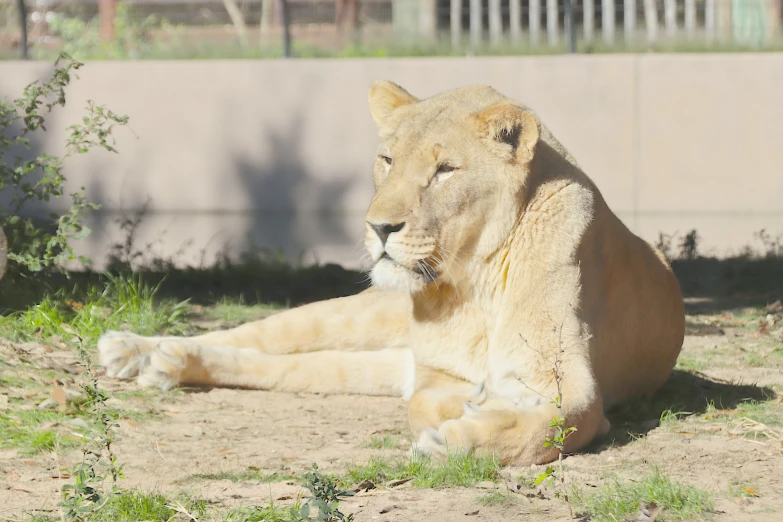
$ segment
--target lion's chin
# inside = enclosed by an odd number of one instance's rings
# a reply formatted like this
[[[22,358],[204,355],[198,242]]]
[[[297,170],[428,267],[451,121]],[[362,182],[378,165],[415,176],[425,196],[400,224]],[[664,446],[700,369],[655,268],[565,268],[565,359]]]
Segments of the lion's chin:
[[[401,265],[387,258],[381,258],[374,266],[370,273],[373,286],[386,290],[391,290],[407,292],[411,294],[417,293],[425,288],[430,281],[423,275],[412,271]]]

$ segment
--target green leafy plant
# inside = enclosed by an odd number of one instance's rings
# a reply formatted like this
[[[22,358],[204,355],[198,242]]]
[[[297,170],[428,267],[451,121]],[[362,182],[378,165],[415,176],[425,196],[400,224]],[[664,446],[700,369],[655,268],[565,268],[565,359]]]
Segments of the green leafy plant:
[[[292,508],[292,517],[297,521],[307,521],[312,520],[320,522],[349,522],[353,520],[353,515],[346,515],[339,511],[339,503],[342,499],[353,495],[353,493],[340,488],[338,481],[331,477],[324,475],[318,471],[318,466],[315,464],[305,473],[303,486],[311,492],[311,496],[303,505]],[[317,511],[314,518],[310,518],[314,507]]]
[[[568,507],[572,520],[573,512],[566,489],[565,478],[565,473],[563,465],[563,458],[566,439],[572,434],[577,431],[577,427],[567,427],[565,418],[563,414],[563,406],[562,385],[563,375],[562,368],[564,349],[562,342],[562,326],[561,324],[558,351],[552,363],[553,378],[556,385],[556,394],[551,401],[558,410],[550,422],[550,426],[554,431],[553,435],[548,435],[543,443],[543,447],[553,447],[558,451],[557,468],[550,464],[535,480],[536,485],[548,480],[557,486],[556,496],[563,499]]]
[[[87,442],[83,448],[83,459],[69,471],[74,480],[73,484],[67,484],[62,487],[63,499],[59,504],[63,510],[64,517],[71,521],[87,521],[91,515],[104,507],[119,491],[117,484],[118,479],[123,477],[122,470],[112,449],[112,444],[119,439],[116,434],[118,415],[107,410],[106,405],[109,396],[99,388],[97,378],[93,370],[90,355],[84,346],[82,339],[78,337],[77,349],[84,368],[85,382],[80,386],[87,399],[85,405],[91,412],[96,425],[87,435]],[[111,479],[111,485],[107,492],[103,485],[107,479]]]
[[[47,118],[56,107],[66,105],[65,90],[82,64],[63,53],[56,61],[52,78],[45,82],[35,81],[26,87],[21,97],[12,101],[0,100],[0,193],[10,193],[9,202],[0,204],[0,224],[7,237],[7,259],[16,264],[17,272],[31,271],[36,272],[77,258],[70,242],[88,234],[89,230],[83,223],[85,212],[98,207],[86,199],[83,188],[71,194],[69,207],[62,214],[52,214],[49,221],[41,223],[31,218],[23,218],[24,210],[33,202],[47,202],[63,198],[67,200],[65,189],[66,180],[63,170],[66,158],[76,154],[83,154],[94,148],[101,148],[116,153],[112,136],[113,127],[127,125],[128,116],[120,116],[101,106],[88,101],[87,112],[81,122],[68,127],[65,150],[62,157],[43,152],[31,159],[25,159],[18,154],[31,146],[30,138],[35,132],[44,131]]]

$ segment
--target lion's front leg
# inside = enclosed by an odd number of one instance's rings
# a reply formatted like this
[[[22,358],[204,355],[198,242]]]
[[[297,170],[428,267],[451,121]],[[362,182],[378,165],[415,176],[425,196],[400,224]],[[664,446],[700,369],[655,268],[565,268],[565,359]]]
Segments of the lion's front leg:
[[[410,399],[408,407],[408,415],[410,428],[415,438],[427,428],[437,427],[447,420],[459,418],[466,409],[482,404],[487,398],[486,387],[484,383],[474,384],[426,367],[418,366],[416,370],[416,390]]]
[[[116,377],[122,379],[130,379],[138,376],[141,369],[149,365],[150,355],[158,344],[166,338],[162,337],[145,337],[128,332],[110,331],[103,335],[98,342],[98,348],[100,363],[106,370],[106,374],[110,377]]]
[[[272,355],[255,349],[205,345],[189,339],[164,338],[138,364],[138,384],[147,387],[157,387],[166,390],[179,385],[225,386],[279,391],[400,396],[406,387],[406,380],[412,377],[414,363],[412,353],[405,349],[391,349],[368,352],[348,352],[326,351],[302,354]]]
[[[593,381],[569,383],[563,390],[562,409],[558,409],[554,401],[543,400],[531,401],[526,398],[515,400],[504,397],[491,397],[480,405],[467,404],[459,417],[448,420],[421,432],[415,445],[416,452],[427,454],[446,454],[450,452],[473,452],[497,455],[504,464],[530,465],[549,462],[557,458],[558,451],[553,445],[545,445],[546,440],[554,436],[556,430],[550,425],[554,418],[563,416],[563,428],[577,428],[566,439],[565,452],[570,453],[579,450],[590,442],[596,434],[607,431],[609,425],[603,414],[602,402]]]
[[[158,345],[208,346],[216,347],[259,350],[268,354],[301,354],[322,351],[346,351],[351,352],[407,348],[409,343],[408,322],[409,297],[398,293],[369,290],[356,295],[314,303],[282,312],[260,321],[251,322],[232,329],[211,332],[190,338],[162,337],[144,337],[128,332],[110,332],[101,337],[98,343],[100,362],[107,370],[107,375],[127,379],[139,376],[142,369],[150,366],[150,358]]]

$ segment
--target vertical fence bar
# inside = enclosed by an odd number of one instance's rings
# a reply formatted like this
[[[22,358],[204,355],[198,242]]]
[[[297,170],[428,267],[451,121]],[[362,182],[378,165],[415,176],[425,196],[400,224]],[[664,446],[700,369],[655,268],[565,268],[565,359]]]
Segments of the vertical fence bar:
[[[708,43],[712,43],[714,39],[715,35],[716,7],[716,0],[705,0],[705,37]]]
[[[602,0],[602,31],[605,44],[609,46],[613,45],[615,37],[615,5],[614,0]]]
[[[489,40],[492,47],[498,47],[501,41],[502,31],[502,21],[501,0],[489,0],[488,6],[489,12]]]
[[[559,19],[558,0],[546,0],[546,16],[547,36],[549,47],[555,47],[558,42],[558,31]]]
[[[585,41],[590,42],[594,39],[595,24],[594,19],[595,6],[594,5],[594,0],[583,0],[583,29]]]
[[[691,39],[695,37],[696,23],[696,5],[695,0],[685,0],[684,22],[687,38]]]
[[[22,60],[26,60],[29,58],[29,54],[27,24],[27,12],[25,0],[17,0],[17,7],[21,34],[20,35],[20,56]]]
[[[474,49],[478,48],[481,44],[482,36],[482,9],[481,0],[470,0],[470,27],[471,47]]]
[[[529,29],[531,46],[538,46],[540,42],[541,14],[541,0],[529,0]]]
[[[280,0],[281,13],[283,33],[283,49],[285,58],[290,58],[292,55],[291,21],[290,18],[290,8],[288,0]]]
[[[623,8],[624,24],[624,41],[626,46],[630,46],[636,42],[636,32],[638,24],[637,19],[636,4],[636,0],[624,0]]]
[[[670,41],[676,39],[677,27],[677,9],[676,0],[664,0],[664,13],[665,25],[667,37]]]
[[[576,52],[576,32],[575,27],[574,0],[564,0],[566,35],[568,48],[568,52],[572,54]]]
[[[509,0],[509,27],[511,40],[514,45],[518,45],[520,43],[522,30],[522,4],[521,0]]]
[[[453,49],[459,49],[461,44],[462,30],[462,0],[450,0],[450,20],[451,44]]]
[[[652,48],[657,43],[658,37],[658,18],[656,6],[656,0],[644,0],[644,13],[648,48]]]

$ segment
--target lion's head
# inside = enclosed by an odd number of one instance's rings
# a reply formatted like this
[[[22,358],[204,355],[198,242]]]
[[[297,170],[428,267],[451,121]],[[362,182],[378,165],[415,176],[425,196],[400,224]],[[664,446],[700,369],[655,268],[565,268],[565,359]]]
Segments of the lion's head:
[[[373,169],[376,192],[367,212],[365,244],[374,264],[371,274],[374,285],[416,292],[436,281],[459,283],[480,262],[495,253],[508,237],[521,210],[521,195],[539,137],[539,121],[533,113],[489,87],[464,87],[420,101],[399,86],[388,82],[375,82],[369,90],[370,111],[378,127],[382,141]]]

